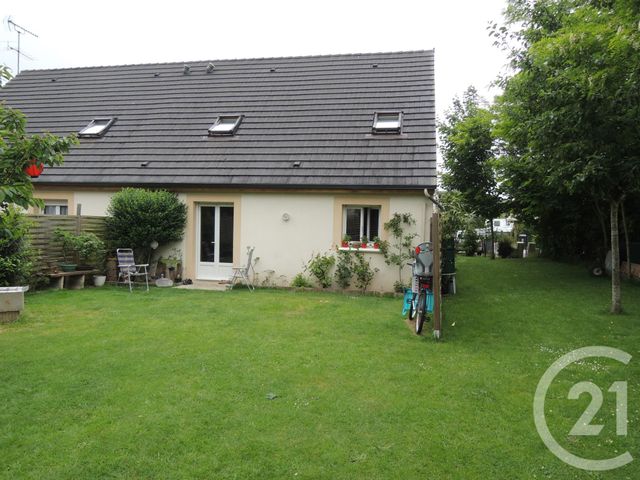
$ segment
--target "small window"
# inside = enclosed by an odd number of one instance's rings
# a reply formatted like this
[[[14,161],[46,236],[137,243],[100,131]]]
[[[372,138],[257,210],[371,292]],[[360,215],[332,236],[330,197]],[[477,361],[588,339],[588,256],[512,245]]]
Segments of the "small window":
[[[401,133],[403,112],[376,112],[374,116],[374,120],[372,129],[374,133]]]
[[[209,135],[213,136],[218,135],[234,135],[242,120],[242,115],[235,115],[233,116],[222,116],[218,117],[212,126],[208,129]]]
[[[501,224],[500,220],[494,220],[493,222],[493,226],[496,227],[500,227],[501,225]]]
[[[343,236],[348,235],[354,241],[361,241],[363,236],[367,236],[369,241],[373,241],[374,238],[379,236],[379,229],[380,207],[376,206],[367,207],[361,206],[345,206],[343,212]]]
[[[77,134],[82,138],[92,138],[99,137],[103,136],[115,121],[115,118],[97,118],[93,120]]]
[[[44,203],[45,203],[44,208],[42,213],[45,215],[68,215],[68,206],[66,201],[62,200],[45,200]]]

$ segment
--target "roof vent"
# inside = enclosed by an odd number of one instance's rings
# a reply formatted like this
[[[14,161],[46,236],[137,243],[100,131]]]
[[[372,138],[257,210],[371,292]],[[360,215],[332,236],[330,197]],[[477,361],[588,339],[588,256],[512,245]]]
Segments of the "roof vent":
[[[293,163],[293,167],[295,168],[299,168],[301,166],[301,162],[300,161],[296,161]]]
[[[156,72],[155,74],[154,72],[154,77],[159,77],[160,75],[160,73]]]
[[[189,74],[191,69],[192,68],[188,65],[184,65],[183,70],[183,74]]]
[[[216,66],[212,63],[209,63],[206,70],[207,73],[212,73],[214,71],[215,67]]]
[[[372,66],[371,64],[372,68],[378,68],[378,64],[372,64]]]
[[[272,73],[277,71],[277,68],[271,68],[270,71]]]
[[[56,79],[55,78],[51,78],[51,82],[56,82]]]
[[[140,165],[142,167],[146,167],[148,166],[150,162],[148,161],[143,161],[145,162],[141,162]]]

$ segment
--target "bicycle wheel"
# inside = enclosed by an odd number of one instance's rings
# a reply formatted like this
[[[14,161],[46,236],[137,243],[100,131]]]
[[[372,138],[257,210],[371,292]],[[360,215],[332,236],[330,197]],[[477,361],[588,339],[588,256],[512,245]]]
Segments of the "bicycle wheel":
[[[426,293],[423,291],[421,291],[418,296],[417,307],[416,320],[415,318],[416,323],[415,328],[416,326],[416,333],[420,334],[422,330],[425,318],[426,298]]]
[[[408,317],[410,320],[414,320],[416,316],[417,310],[417,294],[413,294],[410,304],[409,312],[408,313]]]

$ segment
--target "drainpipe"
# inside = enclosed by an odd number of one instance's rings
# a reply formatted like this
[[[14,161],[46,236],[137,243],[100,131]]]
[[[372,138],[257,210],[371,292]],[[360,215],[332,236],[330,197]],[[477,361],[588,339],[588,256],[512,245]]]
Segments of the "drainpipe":
[[[429,190],[425,188],[423,192],[426,198],[431,201],[431,203],[438,207],[438,208],[442,213],[445,210],[441,203],[433,197],[433,194],[429,192]],[[430,219],[428,218],[427,211],[428,211],[425,207],[425,212],[424,227],[423,232],[425,241],[427,238],[427,225],[430,225]],[[435,194],[435,189],[434,192]]]

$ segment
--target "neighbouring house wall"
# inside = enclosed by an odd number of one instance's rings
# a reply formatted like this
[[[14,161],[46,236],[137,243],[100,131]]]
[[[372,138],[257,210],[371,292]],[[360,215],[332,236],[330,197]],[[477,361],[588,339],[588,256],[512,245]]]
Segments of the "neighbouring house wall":
[[[202,192],[192,193],[179,192],[179,197],[188,207],[187,225],[183,242],[164,247],[157,252],[155,258],[174,248],[181,250],[183,257],[183,278],[196,279],[196,222],[197,206],[201,204],[225,204],[234,206],[234,265],[239,266],[246,262],[246,250],[249,245],[255,247],[257,281],[282,286],[289,285],[293,277],[302,270],[313,254],[334,251],[342,236],[342,206],[347,205],[380,205],[380,235],[383,240],[388,238],[382,226],[394,212],[411,213],[417,222],[412,230],[417,234],[415,244],[429,239],[429,221],[432,211],[432,205],[421,193],[391,194],[382,192],[378,194],[360,194],[263,192],[257,193]],[[42,198],[64,198],[68,200],[70,214],[76,213],[76,204],[82,204],[82,215],[105,215],[111,197],[115,191],[70,191],[37,189],[37,197]],[[371,266],[379,269],[370,288],[376,291],[391,291],[398,276],[398,268],[385,265],[382,253],[372,252],[364,255],[371,260]],[[408,282],[410,271],[408,265],[403,271],[403,281]],[[283,218],[285,212],[289,218],[287,222]]]

